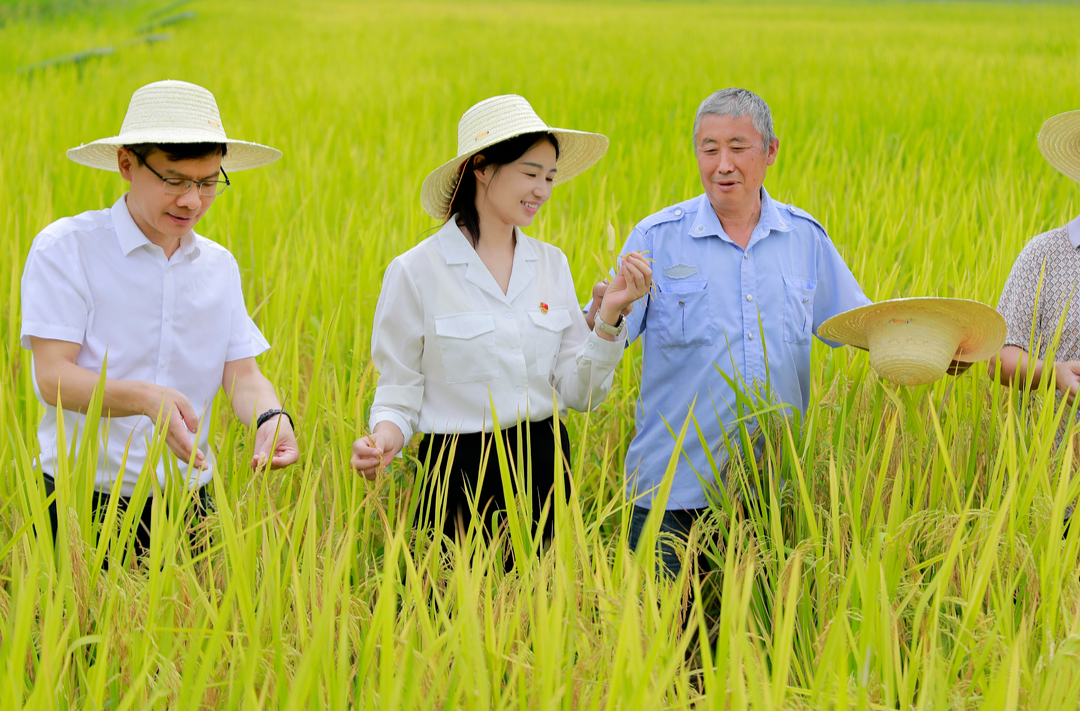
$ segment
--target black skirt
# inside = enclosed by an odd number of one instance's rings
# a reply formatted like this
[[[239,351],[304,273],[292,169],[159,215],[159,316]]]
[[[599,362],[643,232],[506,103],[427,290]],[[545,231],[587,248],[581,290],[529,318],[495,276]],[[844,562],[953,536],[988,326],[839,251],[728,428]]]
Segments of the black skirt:
[[[505,519],[506,501],[493,433],[467,433],[458,435],[425,434],[420,444],[418,455],[421,464],[430,467],[423,483],[418,519],[434,530],[441,529],[448,536],[455,537],[459,531],[466,531],[473,520],[469,497],[476,498],[476,511],[482,515],[485,534],[490,538]],[[556,416],[541,421],[527,422],[501,431],[511,472],[516,472],[519,450],[526,469],[517,477],[524,482],[532,481],[532,534],[536,533],[544,506],[554,495],[556,452],[554,429],[558,427],[561,443],[562,469],[567,496],[570,490],[570,445],[567,431]],[[548,507],[543,529],[543,540],[550,540],[554,532],[554,501]],[[445,497],[445,506],[441,505],[441,497]],[[482,463],[484,476],[480,478]]]

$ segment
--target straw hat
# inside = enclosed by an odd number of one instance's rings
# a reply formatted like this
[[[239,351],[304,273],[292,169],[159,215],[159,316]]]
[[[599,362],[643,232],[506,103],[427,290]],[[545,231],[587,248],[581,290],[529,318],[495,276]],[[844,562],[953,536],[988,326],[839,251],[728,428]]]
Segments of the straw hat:
[[[117,150],[120,146],[147,143],[221,143],[229,145],[221,166],[230,172],[267,165],[281,157],[281,151],[263,145],[227,138],[213,94],[204,88],[182,81],[166,80],[151,83],[136,90],[131,99],[119,135],[94,141],[68,150],[66,155],[76,163],[105,170],[118,171]]]
[[[976,362],[988,359],[1000,350],[1007,336],[1005,319],[993,308],[977,301],[951,298],[918,297],[889,300],[857,308],[832,317],[818,327],[818,337],[868,350],[871,366],[884,379],[903,385],[919,385],[932,382],[944,375],[951,361]]]
[[[606,151],[609,143],[608,138],[600,134],[549,127],[535,112],[527,100],[517,95],[503,95],[490,98],[475,104],[462,115],[458,125],[458,155],[432,171],[424,181],[421,192],[422,207],[430,216],[446,220],[462,166],[472,156],[491,146],[519,135],[536,132],[546,132],[555,135],[559,145],[558,171],[554,183],[562,183],[583,172],[601,158]]]
[[[1051,117],[1045,121],[1037,137],[1038,147],[1047,161],[1060,172],[1074,181],[1080,182],[1080,111],[1070,111]]]

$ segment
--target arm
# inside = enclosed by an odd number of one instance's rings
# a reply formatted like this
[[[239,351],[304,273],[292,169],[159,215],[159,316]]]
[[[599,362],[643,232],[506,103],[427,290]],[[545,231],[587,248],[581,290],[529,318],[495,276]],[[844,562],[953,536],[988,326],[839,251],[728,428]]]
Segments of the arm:
[[[195,449],[190,435],[198,430],[199,422],[197,414],[187,397],[174,389],[147,382],[105,378],[102,396],[102,413],[111,417],[144,416],[167,428],[166,443],[178,458],[202,470],[206,466],[204,453]],[[99,375],[77,365],[81,344],[31,336],[30,340],[38,389],[44,401],[53,408],[60,401],[64,410],[86,413],[99,381]]]
[[[1016,345],[1007,345],[1002,348],[997,356],[990,359],[988,365],[988,371],[991,378],[995,377],[997,364],[1000,363],[1000,383],[1006,386],[1014,386],[1020,389],[1036,389],[1047,386],[1052,379],[1055,389],[1062,394],[1071,406],[1080,388],[1080,361],[1062,361],[1049,364],[1043,359],[1034,358],[1026,351]]]
[[[587,329],[584,316],[574,309],[572,317],[575,324],[564,331],[552,383],[566,407],[581,411],[592,410],[608,395],[615,368],[624,352],[626,330],[618,340],[610,334]],[[614,324],[622,311],[647,294],[651,284],[651,267],[641,255],[635,252],[623,258],[619,271],[605,289],[605,294],[597,311],[605,322]],[[573,281],[564,257],[564,268],[566,272],[566,299],[571,304],[574,300]]]
[[[371,434],[358,438],[354,443],[350,465],[369,480],[375,479],[380,469],[392,461],[411,437],[418,424],[426,377],[421,369],[425,342],[425,313],[422,297],[414,280],[399,260],[395,260],[387,267],[372,324],[371,359],[379,374],[370,414]]]
[[[270,409],[282,409],[273,386],[261,372],[253,356],[225,362],[222,385],[230,400],[232,408],[238,419],[253,426],[258,415]],[[283,468],[299,460],[299,449],[289,418],[278,414],[267,419],[256,432],[255,452],[250,464],[253,470],[269,464],[271,469]]]

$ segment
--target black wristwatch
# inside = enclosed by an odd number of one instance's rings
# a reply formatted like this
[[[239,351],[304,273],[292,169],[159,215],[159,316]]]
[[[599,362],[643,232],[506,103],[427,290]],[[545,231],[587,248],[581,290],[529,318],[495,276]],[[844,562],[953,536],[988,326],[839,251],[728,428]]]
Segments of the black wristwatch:
[[[291,427],[295,429],[292,417],[289,413],[282,409],[270,409],[260,414],[256,421],[256,431],[267,421],[271,418],[277,415],[284,415],[289,421]]]

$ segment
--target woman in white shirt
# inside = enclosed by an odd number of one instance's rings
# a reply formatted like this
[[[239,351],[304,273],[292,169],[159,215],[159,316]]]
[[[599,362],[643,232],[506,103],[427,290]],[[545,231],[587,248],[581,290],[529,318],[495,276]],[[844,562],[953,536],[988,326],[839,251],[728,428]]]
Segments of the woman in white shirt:
[[[446,222],[437,233],[393,260],[386,270],[373,324],[372,358],[380,374],[370,415],[371,434],[355,441],[351,465],[370,479],[394,458],[416,431],[424,433],[418,459],[431,462],[419,518],[451,535],[470,526],[469,496],[484,513],[486,532],[493,533],[496,515],[506,507],[492,431],[497,417],[512,464],[520,445],[526,468],[521,480],[531,481],[534,531],[553,489],[556,466],[555,431],[559,432],[562,454],[569,462],[569,441],[559,419],[568,409],[592,410],[606,397],[626,341],[622,313],[649,291],[652,273],[647,261],[637,253],[624,256],[597,312],[596,329],[591,332],[579,307],[568,263],[560,249],[526,236],[519,228],[529,225],[555,185],[583,172],[603,155],[609,142],[603,135],[547,127],[522,96],[495,96],[471,107],[459,121],[459,155],[433,171],[424,182],[421,198],[426,212]],[[553,513],[546,513],[545,537],[551,537]]]

